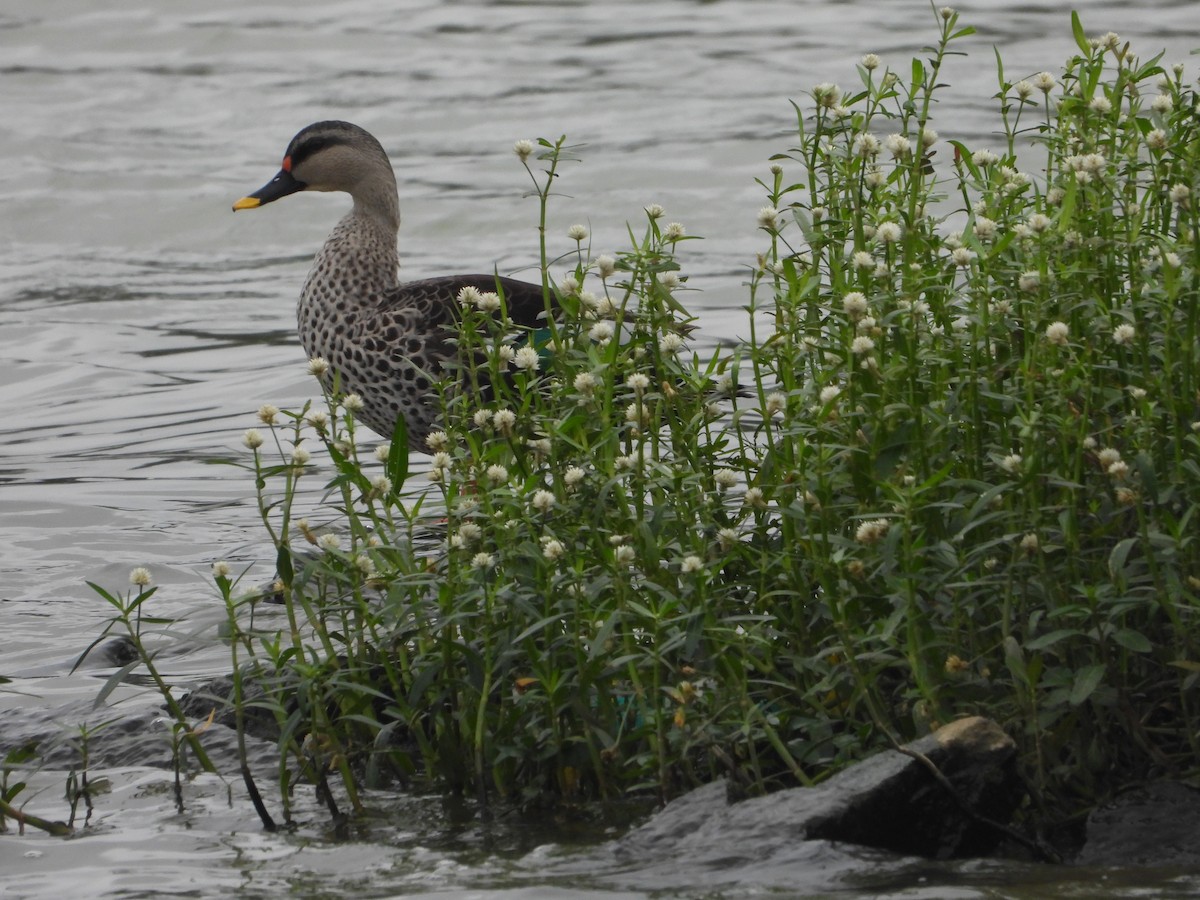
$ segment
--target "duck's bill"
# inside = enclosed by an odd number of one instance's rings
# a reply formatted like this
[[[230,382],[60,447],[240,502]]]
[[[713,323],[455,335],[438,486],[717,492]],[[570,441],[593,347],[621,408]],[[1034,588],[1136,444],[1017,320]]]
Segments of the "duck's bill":
[[[233,211],[256,208],[293,193],[304,190],[306,185],[296,179],[287,170],[281,170],[272,180],[258,190],[236,201],[233,205]]]

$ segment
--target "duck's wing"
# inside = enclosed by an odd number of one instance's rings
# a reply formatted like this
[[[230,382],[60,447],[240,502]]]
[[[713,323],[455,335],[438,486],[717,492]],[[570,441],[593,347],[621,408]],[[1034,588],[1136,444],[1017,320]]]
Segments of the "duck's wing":
[[[471,274],[438,277],[401,283],[381,296],[377,311],[382,318],[399,313],[411,329],[428,333],[457,321],[458,297],[463,288],[473,288],[481,292],[501,292],[509,315],[515,324],[527,327],[535,327],[544,322],[546,306],[541,285],[493,275]]]
[[[545,303],[541,286],[508,278],[479,274],[439,277],[401,283],[379,296],[371,312],[359,320],[352,336],[380,372],[396,378],[396,373],[416,371],[421,390],[440,377],[445,365],[457,356],[453,339],[460,317],[459,292],[468,286],[481,292],[502,291],[509,316],[517,325],[536,329],[545,322]]]

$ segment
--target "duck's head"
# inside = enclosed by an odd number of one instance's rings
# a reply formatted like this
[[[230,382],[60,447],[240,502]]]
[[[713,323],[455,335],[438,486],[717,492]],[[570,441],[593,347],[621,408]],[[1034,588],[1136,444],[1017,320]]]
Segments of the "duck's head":
[[[367,131],[351,123],[340,121],[322,121],[305,127],[289,142],[279,173],[260,189],[236,201],[233,205],[233,211],[256,208],[298,191],[343,191],[351,194],[357,202],[381,191],[395,196],[395,182],[390,163],[380,142]]]

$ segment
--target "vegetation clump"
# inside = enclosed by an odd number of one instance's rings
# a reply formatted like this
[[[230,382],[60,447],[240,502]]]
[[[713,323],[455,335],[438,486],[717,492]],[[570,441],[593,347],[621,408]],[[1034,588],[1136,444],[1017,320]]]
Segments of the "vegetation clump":
[[[514,147],[537,189],[548,316],[536,333],[506,323],[504,296],[467,290],[460,298],[460,368],[443,383],[444,430],[429,436],[430,472],[410,479],[404,435],[368,454],[355,423],[356,397],[326,394],[325,405],[287,413],[265,406],[246,437],[263,520],[277,551],[280,613],[239,591],[227,565],[214,570],[228,609],[239,726],[251,705],[276,719],[281,803],[299,779],[318,782],[332,809],[359,806],[359,786],[413,780],[508,803],[541,804],[647,795],[662,799],[723,774],[751,793],[820,779],[852,760],[970,713],[992,717],[1017,739],[1038,822],[1065,821],[1126,780],[1194,770],[1198,752],[1200,434],[1200,251],[1197,247],[1200,117],[1182,69],[1138,60],[1114,34],[1088,41],[1074,19],[1078,51],[1061,71],[1009,81],[999,65],[1000,130],[994,147],[969,147],[933,129],[943,65],[967,29],[948,8],[927,58],[893,71],[872,53],[861,60],[855,91],[819,84],[796,110],[795,148],[773,158],[757,220],[764,248],[748,274],[748,341],[702,356],[688,349],[686,229],[650,205],[625,252],[594,256],[582,225],[568,231],[574,250],[556,260],[547,255],[547,203],[571,150],[562,140]],[[301,517],[302,486],[325,476],[324,505]]]

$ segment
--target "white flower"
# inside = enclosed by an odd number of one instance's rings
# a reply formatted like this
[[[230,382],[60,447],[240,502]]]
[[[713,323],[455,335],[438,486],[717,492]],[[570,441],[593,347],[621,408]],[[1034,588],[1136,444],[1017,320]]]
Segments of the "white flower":
[[[350,393],[345,396],[342,401],[342,405],[345,410],[353,413],[360,412],[364,407],[364,402],[360,395],[356,393]]]
[[[1028,271],[1023,273],[1019,276],[1018,283],[1020,290],[1027,292],[1032,292],[1037,290],[1040,285],[1040,274],[1035,271]]]
[[[581,242],[587,239],[589,233],[587,227],[581,224],[576,224],[568,227],[567,234],[568,238],[577,242]]]
[[[855,155],[864,158],[868,158],[876,156],[881,148],[881,144],[878,138],[870,132],[862,132],[856,136],[851,147],[851,152]]]
[[[860,292],[849,292],[843,296],[842,302],[843,308],[852,318],[857,318],[862,316],[868,311],[868,303],[865,296]]]
[[[256,449],[264,444],[264,437],[258,429],[252,428],[245,431],[243,438],[243,444],[250,449]]]
[[[308,373],[315,376],[321,376],[327,373],[330,367],[328,361],[320,356],[315,356],[309,359],[307,366]]]
[[[760,208],[757,215],[757,221],[759,226],[770,230],[776,230],[778,223],[779,210],[774,207],[768,206]]]
[[[821,389],[819,396],[820,404],[827,405],[837,398],[841,392],[840,387],[835,385],[829,385]]]
[[[598,343],[604,343],[611,339],[614,333],[614,328],[612,323],[608,321],[598,321],[589,330],[589,338]]]
[[[1171,202],[1177,205],[1183,205],[1190,196],[1191,191],[1188,185],[1180,183],[1174,185],[1170,188],[1169,195]]]
[[[482,536],[482,529],[476,522],[466,521],[459,526],[458,533],[461,537],[464,543],[469,544],[478,541]]]
[[[1022,458],[1020,454],[1013,453],[1004,457],[999,463],[1000,468],[1007,473],[1012,474],[1018,473],[1022,462]]]
[[[738,474],[734,469],[719,469],[714,472],[714,481],[718,489],[724,490],[734,486],[738,483],[739,478]]]
[[[1046,329],[1045,336],[1050,343],[1060,346],[1067,346],[1069,339],[1069,328],[1067,324],[1061,321],[1057,321],[1050,324]]]
[[[444,449],[448,443],[448,436],[444,431],[438,430],[429,433],[425,439],[426,446],[430,449],[436,451]]]
[[[644,373],[632,373],[626,380],[626,384],[638,394],[644,392],[649,386],[649,379]]]
[[[883,243],[894,243],[900,240],[902,233],[901,227],[898,223],[891,221],[885,221],[878,226],[876,233],[876,237]]]
[[[516,352],[512,346],[508,344],[500,344],[495,351],[495,356],[497,364],[500,368],[505,368],[515,358]]]
[[[663,239],[669,241],[676,241],[684,237],[686,233],[684,226],[677,222],[670,222],[662,232]]]
[[[554,494],[546,490],[539,490],[534,493],[530,502],[532,507],[539,512],[546,513],[555,505],[555,498]]]
[[[966,268],[971,262],[977,254],[965,247],[956,247],[951,254],[952,259],[957,266]]]
[[[717,533],[717,538],[720,548],[727,551],[737,544],[740,538],[738,531],[733,528],[722,528]]]
[[[659,340],[658,344],[660,351],[666,354],[670,354],[675,353],[683,347],[684,341],[680,335],[674,332],[666,332]]]
[[[528,371],[532,373],[537,371],[540,363],[540,357],[538,352],[533,346],[525,345],[516,351],[515,358],[513,364],[517,369]]]
[[[871,352],[876,347],[874,342],[869,336],[861,335],[854,338],[851,344],[851,350],[856,355],[864,355]]]
[[[874,69],[878,68],[881,63],[880,57],[873,53],[868,53],[861,58],[861,66],[869,71],[873,71]]]
[[[873,269],[875,262],[874,258],[870,252],[866,251],[858,251],[853,254],[851,261],[852,265],[858,269]]]
[[[1021,539],[1019,545],[1021,550],[1029,554],[1036,553],[1040,545],[1039,539],[1036,533],[1031,532],[1024,535]]]
[[[559,540],[550,538],[542,538],[542,552],[544,557],[549,560],[558,560],[565,552],[565,547]]]
[[[479,569],[483,569],[490,568],[494,563],[494,556],[490,553],[481,551],[477,553],[472,557],[471,564],[472,568]]]
[[[1117,460],[1106,468],[1106,473],[1115,479],[1120,480],[1124,479],[1127,475],[1129,471],[1129,467],[1127,463],[1121,460]]]
[[[145,567],[135,567],[130,574],[130,581],[134,586],[143,587],[147,586],[151,583],[152,577],[150,570]]]
[[[681,560],[680,565],[680,570],[681,574],[689,574],[701,571],[704,567],[703,561],[700,556],[692,555],[688,555]]]
[[[373,490],[381,495],[389,494],[393,488],[393,483],[391,479],[385,475],[381,474],[375,476],[371,482]]]
[[[858,542],[866,544],[876,543],[884,538],[890,529],[890,522],[886,519],[879,518],[862,522],[856,529],[855,538]]]
[[[501,409],[494,412],[491,416],[491,423],[496,430],[504,434],[508,434],[512,431],[517,419],[516,415],[511,409]]]
[[[535,149],[535,144],[531,141],[527,139],[522,139],[515,142],[513,146],[513,151],[523,163],[526,162]]]
[[[324,410],[311,410],[306,416],[305,419],[315,430],[322,433],[328,428],[329,422],[329,414]]]
[[[484,428],[489,426],[493,420],[493,413],[485,408],[476,409],[472,417],[474,425],[478,428]]]
[[[260,421],[268,425],[276,424],[276,418],[279,413],[279,409],[271,404],[263,404],[258,410],[257,415]]]
[[[507,481],[509,477],[508,471],[503,465],[497,464],[491,464],[486,471],[486,476],[488,480],[494,483],[501,483]]]
[[[837,105],[841,97],[841,90],[836,84],[828,83],[821,83],[813,87],[812,96],[819,106],[827,108],[832,108]]]
[[[1021,80],[1014,85],[1014,89],[1019,98],[1023,100],[1027,99],[1034,93],[1034,86],[1028,80]]]
[[[1102,115],[1106,115],[1112,112],[1112,102],[1106,95],[1098,93],[1093,96],[1088,105],[1090,109]]]
[[[758,509],[766,508],[766,503],[763,492],[759,487],[752,487],[747,489],[744,495],[743,500],[744,505]]]
[[[971,158],[978,166],[988,166],[996,163],[999,159],[998,155],[987,149],[981,149],[972,151]]]
[[[582,394],[590,396],[598,385],[598,380],[595,375],[589,372],[583,372],[576,375],[573,381],[573,386],[575,390]]]
[[[888,136],[884,142],[884,147],[891,153],[894,158],[900,158],[905,156],[910,153],[912,148],[911,143],[906,136],[895,133]]]
[[[310,452],[302,446],[297,445],[293,449],[291,455],[291,460],[294,465],[303,466],[307,464],[311,458]]]
[[[457,300],[460,306],[464,308],[471,306],[478,306],[481,293],[475,286],[466,286],[461,288],[457,296]]]
[[[1162,114],[1169,113],[1173,107],[1173,98],[1168,94],[1163,93],[1156,96],[1151,103],[1151,108],[1155,113]]]
[[[1029,216],[1027,220],[1028,227],[1035,233],[1042,233],[1049,229],[1053,223],[1049,217],[1041,213],[1034,213]]]
[[[991,238],[995,235],[997,227],[997,223],[993,220],[984,216],[978,216],[975,221],[973,229],[975,234],[982,240],[987,240]]]
[[[773,392],[767,396],[766,401],[765,412],[767,416],[772,416],[783,413],[786,409],[787,403],[787,395],[781,392]]]
[[[586,476],[585,470],[577,466],[571,466],[564,472],[563,477],[564,484],[568,487],[576,487]]]
[[[657,219],[662,217],[665,213],[665,209],[659,204],[655,203],[645,207],[645,211],[650,219]]]
[[[317,540],[317,545],[322,549],[329,551],[335,551],[341,549],[341,541],[338,535],[333,533],[326,533],[319,536]]]
[[[1040,90],[1046,95],[1055,88],[1056,82],[1055,77],[1049,72],[1043,71],[1034,76],[1032,80],[1035,87]]]
[[[621,545],[616,548],[615,553],[615,560],[620,565],[632,565],[636,558],[636,552],[633,547],[626,545]]]
[[[1113,342],[1119,345],[1131,344],[1136,334],[1136,328],[1132,324],[1124,323],[1114,327],[1113,334]]]
[[[1168,134],[1162,129],[1155,129],[1146,134],[1146,143],[1149,148],[1156,150],[1165,150],[1169,143]]]
[[[595,263],[597,275],[603,280],[612,276],[616,271],[616,262],[612,256],[602,255],[596,258]]]
[[[922,146],[927,149],[935,143],[936,143],[939,137],[937,131],[928,127],[922,129],[920,137]]]
[[[487,292],[479,292],[474,301],[475,306],[481,311],[487,313],[494,313],[500,310],[502,305],[499,294],[493,291]]]

